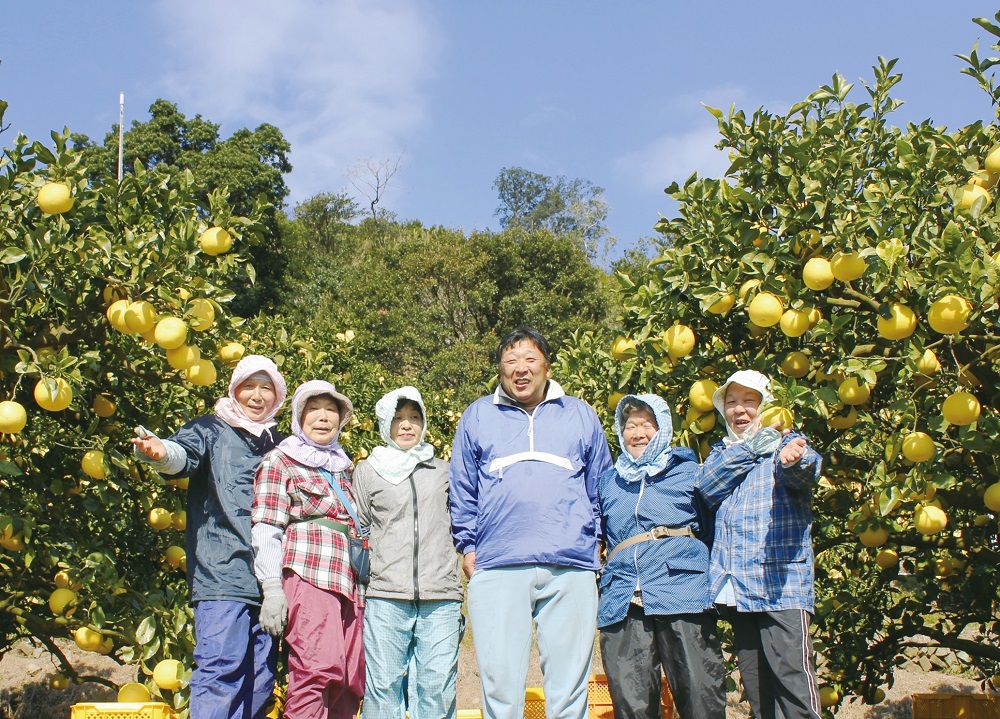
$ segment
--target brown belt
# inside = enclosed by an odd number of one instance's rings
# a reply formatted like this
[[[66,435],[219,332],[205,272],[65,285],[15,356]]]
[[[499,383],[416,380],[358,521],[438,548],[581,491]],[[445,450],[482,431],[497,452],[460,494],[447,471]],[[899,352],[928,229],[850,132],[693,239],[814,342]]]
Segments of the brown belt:
[[[690,525],[680,527],[671,527],[659,526],[649,531],[639,534],[631,536],[617,545],[609,554],[606,560],[606,564],[610,562],[613,557],[618,551],[632,546],[639,543],[669,537],[676,537],[683,536],[695,538],[695,535]]]

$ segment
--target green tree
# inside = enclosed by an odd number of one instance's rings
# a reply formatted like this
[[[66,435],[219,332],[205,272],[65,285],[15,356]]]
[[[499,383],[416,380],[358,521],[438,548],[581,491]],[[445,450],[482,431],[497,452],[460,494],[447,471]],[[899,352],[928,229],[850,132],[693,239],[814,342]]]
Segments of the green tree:
[[[609,422],[614,392],[654,391],[668,398],[675,409],[677,440],[705,452],[725,431],[690,406],[689,390],[696,380],[722,382],[735,369],[753,368],[771,375],[778,403],[794,412],[795,422],[824,457],[824,474],[814,492],[817,608],[814,627],[822,682],[869,701],[891,676],[904,648],[917,642],[952,649],[984,678],[1000,670],[997,591],[1000,545],[996,508],[985,507],[982,493],[999,479],[1000,432],[998,376],[1000,265],[1000,218],[991,198],[1000,164],[991,150],[1000,138],[998,125],[976,122],[951,132],[928,121],[894,128],[889,116],[901,103],[889,94],[902,77],[892,71],[896,62],[880,59],[863,103],[848,100],[852,87],[839,76],[782,115],[712,110],[732,163],[724,179],[694,178],[666,190],[680,204],[678,216],[661,221],[659,228],[670,240],[644,279],[618,274],[625,332],[638,344],[634,358],[612,359],[610,337],[580,332],[564,354],[561,371],[572,388],[593,399]],[[678,323],[692,329],[698,343],[690,354],[670,353],[667,332]],[[979,415],[971,422],[944,411],[944,401],[960,392]],[[918,458],[904,441],[916,431],[932,439],[933,458]],[[923,523],[939,506],[948,520],[944,530]],[[941,323],[942,300],[958,315],[951,328]],[[972,73],[980,76],[1000,59],[977,60]],[[882,548],[898,552],[898,564],[887,553],[874,562]],[[990,187],[980,200],[974,184]],[[914,313],[911,327],[900,305]],[[1000,27],[984,23],[998,38]],[[769,300],[778,310],[761,311]]]
[[[502,228],[520,228],[530,230],[548,230],[558,235],[570,235],[576,237],[592,259],[596,258],[602,245],[606,254],[615,242],[606,225],[608,206],[604,196],[604,189],[584,179],[568,179],[563,176],[554,178],[518,167],[502,169],[494,182],[500,203],[495,213],[500,219]]]
[[[273,305],[276,285],[283,271],[284,261],[278,228],[281,212],[288,190],[283,177],[292,170],[288,157],[290,145],[277,127],[265,123],[253,130],[241,129],[225,140],[220,137],[219,126],[197,115],[188,119],[174,103],[159,99],[149,107],[149,121],[133,121],[123,137],[123,170],[130,175],[139,166],[177,175],[184,170],[192,172],[202,190],[202,201],[212,189],[225,188],[229,202],[236,213],[246,215],[261,207],[264,230],[271,241],[258,247],[253,254],[254,264],[260,269],[259,282],[240,290],[233,306],[242,314],[250,314]],[[117,181],[118,146],[118,128],[116,124],[105,137],[103,145],[96,145],[83,135],[73,135],[74,143],[83,150],[84,162],[94,182],[109,183]]]

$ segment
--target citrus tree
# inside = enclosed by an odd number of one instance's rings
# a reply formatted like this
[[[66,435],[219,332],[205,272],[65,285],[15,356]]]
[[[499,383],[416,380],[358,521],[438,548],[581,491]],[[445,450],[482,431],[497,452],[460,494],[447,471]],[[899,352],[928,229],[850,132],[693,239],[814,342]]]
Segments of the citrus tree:
[[[229,370],[245,352],[258,352],[275,358],[291,386],[315,377],[331,379],[356,402],[359,414],[342,439],[357,460],[380,441],[370,410],[380,395],[402,382],[357,355],[353,329],[315,337],[273,315],[244,319],[226,312],[227,302],[256,278],[248,250],[264,241],[261,201],[247,217],[233,214],[224,187],[207,192],[188,171],[147,171],[139,164],[119,185],[89,181],[88,169],[66,133],[52,133],[53,148],[19,135],[0,160],[0,656],[16,640],[27,637],[45,646],[62,666],[52,686],[107,679],[80,675],[56,639],[74,639],[80,648],[136,664],[138,681],[186,715],[186,681],[191,665],[193,626],[184,571],[185,479],[167,481],[132,458],[130,438],[139,423],[163,436],[193,417],[209,411],[228,385]],[[428,392],[431,439],[445,454],[457,419],[449,391]]]
[[[711,392],[737,369],[752,368],[770,374],[777,401],[768,416],[799,428],[824,457],[823,476],[814,490],[817,608],[814,626],[826,706],[833,707],[848,694],[874,702],[910,643],[946,647],[985,678],[998,674],[1000,627],[997,610],[1000,424],[997,413],[1000,346],[1000,218],[993,200],[1000,164],[997,124],[977,122],[952,132],[927,121],[895,128],[889,118],[901,103],[889,94],[900,79],[892,61],[880,59],[859,103],[849,99],[852,86],[839,76],[784,114],[712,110],[731,163],[724,179],[693,177],[666,190],[679,204],[678,215],[658,223],[667,245],[641,284],[619,273],[622,333],[617,339],[579,333],[562,353],[560,372],[572,389],[592,399],[606,419],[623,391],[654,391],[668,398],[675,409],[677,440],[705,453],[725,433],[711,405]],[[999,60],[980,60],[973,52],[968,69],[990,91],[993,85],[984,73]],[[985,21],[978,22],[1000,38],[1000,28]]]

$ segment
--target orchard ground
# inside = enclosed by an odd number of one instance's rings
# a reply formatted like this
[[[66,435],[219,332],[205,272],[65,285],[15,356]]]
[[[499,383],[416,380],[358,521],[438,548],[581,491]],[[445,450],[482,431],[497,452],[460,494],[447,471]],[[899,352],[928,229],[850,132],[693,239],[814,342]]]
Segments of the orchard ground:
[[[0,719],[68,719],[73,703],[114,701],[115,691],[93,683],[77,686],[61,691],[49,688],[47,676],[55,671],[50,655],[24,641],[18,644],[0,660]],[[923,672],[910,669],[896,669],[894,686],[886,691],[886,700],[877,706],[866,706],[857,701],[844,703],[836,715],[837,719],[908,719],[912,716],[911,695],[915,693],[976,693],[981,691],[977,681],[940,672]],[[119,685],[135,679],[135,666],[121,665],[104,656],[79,650],[73,641],[59,641],[60,647],[83,673],[100,676]],[[480,708],[479,683],[471,636],[467,634],[461,650],[458,685],[458,707],[463,708]],[[727,719],[744,719],[750,715],[746,703],[740,703],[737,693],[730,693]],[[537,650],[533,648],[528,679],[529,686],[541,686],[541,675]],[[601,662],[598,648],[594,660],[594,672],[600,671]]]

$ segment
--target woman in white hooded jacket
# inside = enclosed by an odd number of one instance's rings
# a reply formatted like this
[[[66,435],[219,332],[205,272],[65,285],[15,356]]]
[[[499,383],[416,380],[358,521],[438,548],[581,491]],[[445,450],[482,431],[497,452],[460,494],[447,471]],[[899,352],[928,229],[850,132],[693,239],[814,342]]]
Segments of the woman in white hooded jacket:
[[[426,415],[420,392],[408,386],[387,393],[375,406],[380,432],[385,444],[374,449],[368,459],[359,463],[352,479],[360,524],[370,526],[371,577],[367,592],[364,625],[367,673],[362,719],[389,719],[405,717],[404,683],[408,683],[411,716],[452,719],[456,716],[457,663],[462,622],[462,589],[457,554],[450,532],[448,463],[434,456],[434,447],[425,441]],[[403,682],[409,668],[408,682]]]

